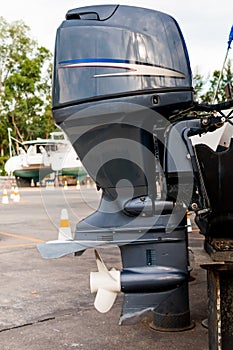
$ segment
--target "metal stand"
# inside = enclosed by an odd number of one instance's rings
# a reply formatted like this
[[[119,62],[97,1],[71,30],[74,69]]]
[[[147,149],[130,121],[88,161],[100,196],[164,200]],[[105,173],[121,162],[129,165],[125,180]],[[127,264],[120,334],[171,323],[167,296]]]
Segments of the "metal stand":
[[[233,345],[233,263],[226,263],[222,265],[216,264],[203,267],[207,269],[208,295],[208,319],[209,341],[209,350],[231,350]]]
[[[199,262],[201,267],[207,270],[208,301],[208,322],[209,344],[209,350],[232,350],[233,346],[233,261],[229,261],[229,251],[216,252],[216,256],[212,247],[206,247],[209,254],[211,248],[211,255],[207,254],[204,250],[196,252],[195,257],[197,256],[197,262]],[[213,261],[217,260],[221,256],[222,261]],[[226,261],[224,258],[225,255]]]

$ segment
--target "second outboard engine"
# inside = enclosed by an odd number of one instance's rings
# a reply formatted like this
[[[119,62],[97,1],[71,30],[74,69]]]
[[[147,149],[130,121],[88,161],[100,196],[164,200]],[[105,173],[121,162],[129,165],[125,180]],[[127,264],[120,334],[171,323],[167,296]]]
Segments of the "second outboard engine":
[[[66,132],[84,166],[102,193],[101,203],[97,211],[77,224],[72,252],[79,252],[94,246],[111,244],[120,246],[123,267],[121,272],[107,270],[98,253],[96,255],[99,273],[92,275],[92,290],[97,292],[96,308],[104,312],[110,308],[115,298],[115,292],[122,290],[125,294],[121,323],[136,321],[149,310],[153,311],[154,328],[165,330],[179,330],[191,327],[188,297],[188,276],[187,225],[186,216],[187,204],[193,195],[193,182],[192,166],[183,145],[180,149],[180,132],[169,123],[169,117],[193,105],[193,95],[191,73],[187,51],[181,32],[175,20],[167,14],[142,8],[117,5],[103,5],[79,8],[68,11],[66,18],[57,31],[55,54],[53,93],[53,112],[56,123]],[[168,142],[168,131],[172,136]],[[109,281],[104,284],[102,277]],[[61,255],[67,252],[65,247]]]

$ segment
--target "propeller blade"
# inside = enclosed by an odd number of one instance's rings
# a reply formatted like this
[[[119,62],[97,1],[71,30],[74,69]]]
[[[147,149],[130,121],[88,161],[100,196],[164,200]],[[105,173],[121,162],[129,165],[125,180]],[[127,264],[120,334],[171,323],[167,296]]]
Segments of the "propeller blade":
[[[108,272],[108,270],[100,255],[97,251],[98,250],[95,250],[95,254],[97,267],[99,272]]]
[[[95,308],[101,313],[105,313],[109,311],[112,307],[115,301],[117,296],[117,292],[115,292],[109,291],[105,289],[99,288],[97,292],[94,304]]]
[[[90,272],[90,287],[91,293],[97,292],[94,304],[95,307],[99,312],[104,313],[108,312],[112,307],[117,296],[117,293],[121,291],[120,271],[114,269],[108,270],[101,257],[95,249],[96,262],[97,264],[98,272]]]

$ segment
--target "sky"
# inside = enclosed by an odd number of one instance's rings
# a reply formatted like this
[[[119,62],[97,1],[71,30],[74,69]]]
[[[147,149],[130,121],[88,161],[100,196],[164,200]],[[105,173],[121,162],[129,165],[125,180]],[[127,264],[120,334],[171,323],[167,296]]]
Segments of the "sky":
[[[227,48],[227,43],[231,27],[233,24],[233,0],[197,0],[193,1],[187,0],[106,0],[39,0],[0,0],[0,15],[10,22],[17,20],[22,20],[31,28],[31,35],[39,44],[49,49],[53,52],[56,33],[57,28],[65,18],[65,14],[69,9],[98,4],[122,4],[150,8],[170,14],[176,19],[180,26],[186,42],[190,58],[191,66],[193,73],[198,72],[203,75],[211,73],[216,69],[220,70],[222,67]],[[232,48],[229,52],[228,58],[233,60],[233,42]]]

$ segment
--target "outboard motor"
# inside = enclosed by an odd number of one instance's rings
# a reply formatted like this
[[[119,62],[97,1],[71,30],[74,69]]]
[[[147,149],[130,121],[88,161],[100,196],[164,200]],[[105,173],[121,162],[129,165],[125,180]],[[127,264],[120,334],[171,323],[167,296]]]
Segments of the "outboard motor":
[[[120,290],[125,293],[124,303],[120,322],[124,323],[136,321],[149,310],[153,312],[154,328],[165,330],[179,330],[191,327],[188,298],[188,274],[187,225],[186,214],[187,206],[193,194],[193,171],[186,147],[180,137],[181,130],[170,123],[170,117],[193,105],[193,93],[189,60],[184,40],[178,25],[174,19],[167,14],[143,8],[115,5],[102,5],[79,8],[68,11],[66,18],[57,31],[55,54],[53,89],[53,113],[56,123],[65,131],[84,166],[102,193],[101,203],[97,211],[77,224],[73,246],[69,252],[81,252],[90,247],[111,244],[120,246],[123,267],[121,272],[108,271],[97,253],[98,275],[92,275],[92,290],[97,292],[96,308],[104,312],[110,308],[116,292]],[[60,251],[61,256],[68,252],[65,246]],[[102,278],[106,278],[105,285]]]

